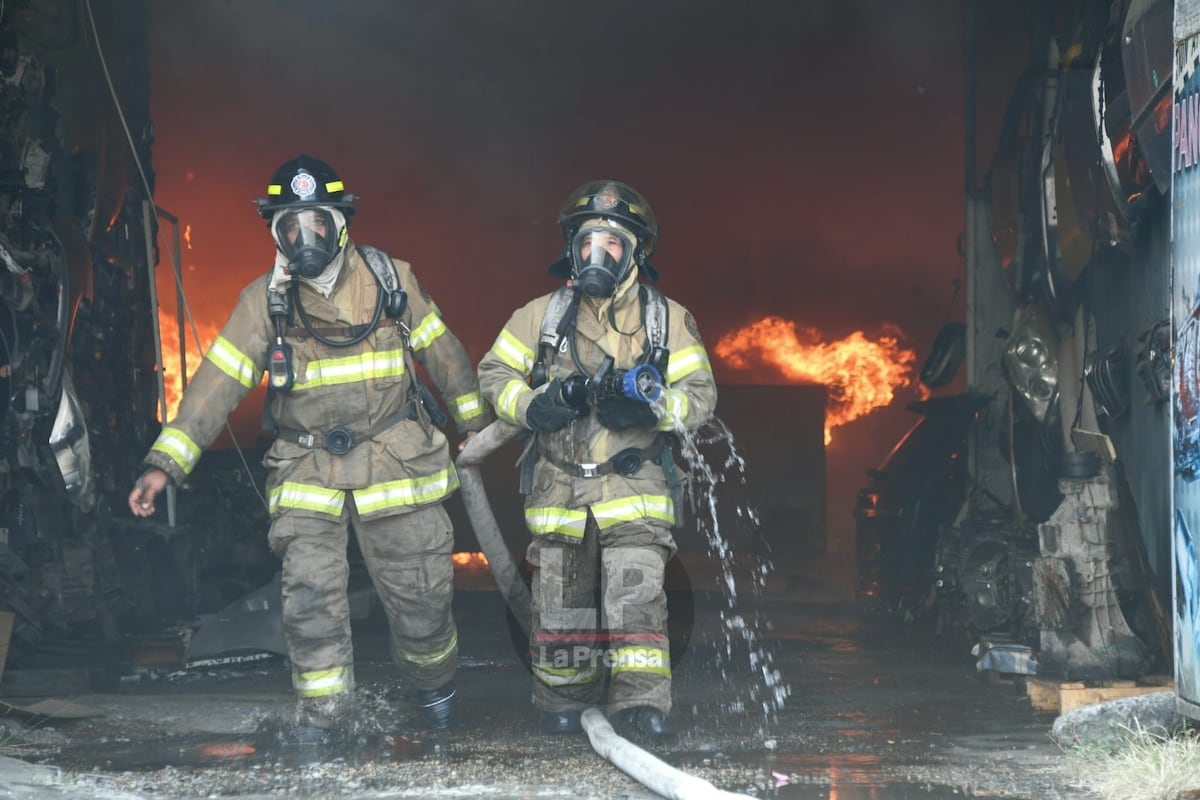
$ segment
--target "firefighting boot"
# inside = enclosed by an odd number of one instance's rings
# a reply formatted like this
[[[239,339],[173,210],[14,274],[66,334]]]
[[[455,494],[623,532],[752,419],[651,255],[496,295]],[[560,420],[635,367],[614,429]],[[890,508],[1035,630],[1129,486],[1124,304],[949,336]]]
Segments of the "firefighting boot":
[[[624,736],[641,741],[663,740],[674,736],[674,730],[669,716],[659,709],[651,706],[636,706],[623,709],[613,714],[612,721],[616,730]]]
[[[327,746],[336,743],[344,734],[346,728],[352,724],[357,706],[352,693],[341,693],[336,695],[314,698],[301,698],[297,700],[295,722],[281,732],[280,740],[283,745],[302,748]]]
[[[450,682],[437,689],[417,691],[417,701],[422,719],[429,728],[435,731],[447,731],[457,723],[457,707],[456,690],[454,684]]]
[[[543,733],[550,735],[576,733],[582,731],[581,720],[581,711],[566,711],[560,712],[542,711],[540,715],[540,728]]]

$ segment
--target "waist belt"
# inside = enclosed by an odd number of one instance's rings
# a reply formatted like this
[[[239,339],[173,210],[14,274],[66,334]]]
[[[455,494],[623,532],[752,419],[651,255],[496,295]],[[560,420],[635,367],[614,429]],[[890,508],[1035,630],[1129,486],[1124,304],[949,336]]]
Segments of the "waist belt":
[[[379,434],[405,419],[416,419],[416,412],[414,404],[411,400],[399,409],[381,420],[366,432],[356,432],[344,427],[338,427],[322,433],[314,433],[286,428],[278,428],[278,437],[308,449],[325,449],[337,455],[345,454],[362,441]]]
[[[645,448],[628,448],[621,451],[605,462],[597,463],[574,463],[567,461],[546,449],[541,450],[540,455],[560,469],[576,477],[590,478],[614,473],[625,476],[634,475],[645,461],[655,461],[669,445],[667,437],[659,435],[651,445]]]

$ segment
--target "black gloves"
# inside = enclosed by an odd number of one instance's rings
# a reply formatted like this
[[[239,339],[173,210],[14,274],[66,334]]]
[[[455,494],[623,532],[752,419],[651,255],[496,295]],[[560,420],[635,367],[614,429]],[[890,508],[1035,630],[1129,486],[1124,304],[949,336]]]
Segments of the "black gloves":
[[[560,430],[575,420],[588,414],[592,403],[596,406],[600,424],[614,432],[637,428],[655,429],[659,419],[649,403],[632,399],[619,392],[626,370],[616,370],[595,387],[582,375],[574,375],[564,381],[557,378],[551,381],[544,391],[534,397],[526,411],[526,423],[533,430],[539,432],[552,432]]]
[[[535,432],[552,432],[560,430],[586,413],[568,404],[563,396],[561,380],[557,379],[552,380],[545,390],[533,398],[526,412],[526,423]]]
[[[598,420],[605,428],[616,431],[622,431],[634,428],[654,429],[659,422],[650,404],[620,396],[609,399],[602,400],[597,403]]]

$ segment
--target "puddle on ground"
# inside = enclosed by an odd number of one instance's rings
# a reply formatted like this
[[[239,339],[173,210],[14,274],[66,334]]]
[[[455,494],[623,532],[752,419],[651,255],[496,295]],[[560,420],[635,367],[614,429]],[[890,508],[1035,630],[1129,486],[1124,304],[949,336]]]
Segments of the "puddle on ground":
[[[354,765],[376,762],[393,763],[447,754],[447,743],[439,739],[374,734],[357,736],[352,739],[320,743],[282,743],[277,736],[256,736],[166,740],[156,743],[126,741],[92,743],[85,748],[62,751],[47,757],[45,762],[67,770],[83,771],[99,769],[110,772],[148,772],[170,767],[200,768],[229,767],[241,768],[267,764],[293,766],[322,762],[337,762]]]
[[[846,785],[838,786],[818,787],[786,786],[764,796],[773,798],[802,800],[962,800],[962,798],[976,796],[951,787],[925,786],[891,783],[883,785],[871,786]]]
[[[691,752],[687,754],[677,754],[666,759],[685,772],[697,774],[699,765],[735,765],[757,767],[759,774],[753,796],[778,800],[952,800],[981,796],[994,797],[994,794],[976,795],[965,788],[923,783],[918,784],[886,779],[880,756],[868,753],[831,755],[810,753],[785,753],[773,754],[765,758],[756,755]],[[1015,794],[1009,800],[1021,800]]]
[[[230,737],[162,741],[156,744],[126,741],[93,743],[85,748],[57,753],[52,759],[55,766],[74,771],[150,772],[165,768],[211,768],[294,767],[317,763],[359,765],[370,763],[397,763],[430,757],[454,758],[446,742],[435,738],[422,739],[387,735],[359,735],[352,740],[319,744],[283,744],[275,734],[249,737]],[[880,775],[880,757],[870,754],[830,755],[808,754],[776,754],[766,759],[693,752],[667,756],[667,760],[686,772],[695,774],[697,765],[730,764],[761,766],[757,787],[728,787],[734,791],[753,791],[755,796],[783,800],[956,800],[978,796],[961,787],[906,783],[886,780]]]

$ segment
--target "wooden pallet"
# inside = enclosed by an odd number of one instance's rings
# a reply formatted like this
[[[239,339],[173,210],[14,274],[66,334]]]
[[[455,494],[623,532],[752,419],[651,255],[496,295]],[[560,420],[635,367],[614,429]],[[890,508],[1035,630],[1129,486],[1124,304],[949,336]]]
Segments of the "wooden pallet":
[[[1084,706],[1137,695],[1173,690],[1174,684],[1170,676],[1144,676],[1134,680],[1066,681],[1032,676],[1026,679],[1027,692],[1033,707],[1036,711],[1060,714]]]

